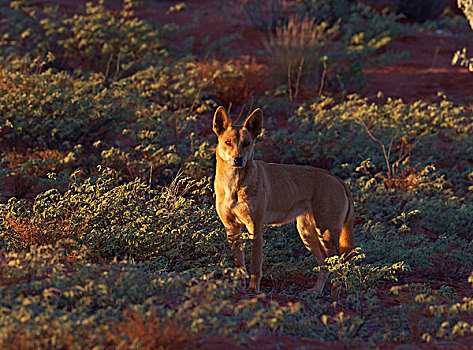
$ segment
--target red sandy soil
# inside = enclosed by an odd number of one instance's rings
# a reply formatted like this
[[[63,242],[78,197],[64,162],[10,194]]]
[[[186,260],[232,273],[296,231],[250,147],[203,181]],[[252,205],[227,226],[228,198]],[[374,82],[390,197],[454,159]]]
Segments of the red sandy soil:
[[[453,53],[462,46],[459,36],[443,32],[438,33],[432,32],[419,33],[413,32],[394,40],[386,49],[397,52],[408,51],[409,57],[398,61],[393,65],[377,69],[368,69],[364,71],[371,80],[363,91],[359,92],[361,95],[374,98],[379,91],[383,92],[385,97],[402,98],[405,102],[412,102],[421,99],[427,102],[438,100],[437,92],[442,91],[449,97],[464,102],[466,98],[473,95],[473,77],[466,68],[454,67],[450,64]],[[263,49],[262,40],[266,34],[258,29],[251,26],[243,8],[244,1],[240,0],[219,1],[215,0],[192,0],[185,3],[187,8],[180,12],[168,12],[169,7],[177,3],[170,1],[144,1],[144,5],[136,11],[137,15],[160,23],[174,23],[181,27],[190,26],[185,35],[194,37],[194,49],[202,50],[202,41],[207,38],[207,44],[236,33],[241,33],[241,38],[233,40],[227,44],[228,50],[222,50],[224,57],[232,54],[253,56],[260,61],[265,59],[261,55],[255,55],[255,51]],[[75,12],[79,6],[83,6],[85,2],[77,0],[38,0],[35,4],[57,3],[63,11],[68,13]],[[118,2],[109,1],[105,4],[118,8]],[[389,0],[381,3],[389,4]]]
[[[468,97],[473,95],[473,77],[466,68],[455,67],[451,65],[452,54],[462,46],[461,39],[456,35],[440,31],[420,33],[413,32],[395,40],[388,46],[387,50],[398,52],[409,51],[409,57],[398,61],[393,65],[377,69],[367,69],[365,72],[370,81],[365,89],[358,93],[367,97],[375,97],[379,90],[386,97],[401,98],[408,103],[421,99],[427,102],[438,101],[437,91],[442,91],[451,98],[463,101]],[[162,2],[148,6],[143,10],[138,11],[138,15],[152,18],[160,23],[174,22],[180,26],[189,25],[196,25],[187,32],[195,38],[195,46],[198,46],[202,39],[209,36],[210,42],[235,33],[241,33],[241,39],[237,39],[228,44],[234,53],[253,56],[258,60],[262,60],[261,56],[255,56],[254,52],[263,48],[262,43],[265,33],[250,26],[241,5],[242,1],[235,1],[221,2],[213,0],[197,0],[186,3],[187,9],[178,13],[166,13],[167,7],[173,3]]]
[[[375,100],[378,91],[382,91],[385,97],[401,98],[408,103],[421,99],[429,102],[438,101],[437,91],[442,91],[451,98],[465,102],[469,96],[473,96],[473,75],[463,68],[454,67],[450,64],[453,52],[461,45],[459,38],[452,34],[439,32],[417,33],[413,32],[393,41],[387,49],[394,51],[409,51],[410,57],[398,61],[393,65],[377,69],[368,69],[364,72],[372,79],[360,94]],[[181,12],[166,13],[169,7],[177,3],[169,1],[144,1],[144,6],[137,10],[137,16],[148,18],[161,24],[168,23],[175,23],[180,26],[193,25],[184,35],[194,37],[194,49],[201,50],[200,44],[208,36],[210,42],[235,33],[241,33],[241,39],[232,40],[228,45],[230,52],[222,52],[218,58],[228,58],[228,53],[253,56],[259,62],[264,63],[264,57],[255,55],[255,51],[263,49],[262,43],[265,33],[251,27],[243,10],[241,0],[220,1],[214,0],[194,0],[185,2],[187,9]],[[222,349],[229,350],[242,348],[269,349],[342,349],[351,348],[362,349],[368,346],[360,342],[351,343],[326,343],[312,339],[296,338],[284,336],[261,337],[249,338],[246,345],[237,346],[231,337],[213,337],[205,339],[199,346],[204,349]],[[382,345],[383,349],[472,349],[473,337],[466,337],[451,341],[439,341],[429,345],[421,343]],[[85,1],[71,0],[37,0],[36,4],[57,3],[63,12],[70,13],[75,12],[79,6],[84,5]],[[464,282],[454,286],[459,294],[471,295],[471,288]],[[387,295],[388,288],[384,296],[380,296],[381,303],[392,305],[396,302],[394,296]],[[105,3],[118,8],[118,3],[110,0]],[[283,296],[272,295],[276,300],[285,301]],[[429,282],[421,279],[420,282]]]
[[[440,33],[411,33],[403,37],[397,39],[389,45],[389,49],[396,51],[406,51],[410,52],[410,57],[397,61],[394,65],[365,71],[369,77],[373,79],[362,93],[367,96],[371,96],[382,90],[385,97],[401,98],[405,101],[410,102],[421,99],[428,102],[437,100],[437,92],[442,91],[451,98],[464,101],[468,97],[473,97],[473,75],[465,68],[455,67],[451,65],[452,54],[457,50],[461,40],[452,34]]]

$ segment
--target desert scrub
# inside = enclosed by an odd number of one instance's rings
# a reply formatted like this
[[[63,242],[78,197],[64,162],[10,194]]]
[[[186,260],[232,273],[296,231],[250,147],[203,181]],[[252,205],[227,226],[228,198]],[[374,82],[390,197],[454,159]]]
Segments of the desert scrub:
[[[206,200],[208,183],[206,179],[196,182],[186,178],[179,178],[168,188],[161,191],[151,190],[148,183],[137,180],[119,185],[112,171],[104,169],[100,176],[81,180],[74,179],[65,193],[52,189],[38,195],[32,206],[26,202],[13,198],[0,206],[1,228],[0,238],[2,247],[10,252],[28,248],[29,245],[51,244],[66,238],[87,246],[96,259],[130,258],[140,261],[150,261],[161,266],[181,270],[211,264],[226,264],[228,248],[213,207]]]
[[[43,8],[32,6],[25,1],[12,1],[10,5],[11,9],[9,15],[3,20],[3,24],[11,29],[3,35],[2,45],[4,54],[13,53],[21,56],[27,53],[40,56],[51,52],[58,58],[53,64],[59,69],[74,69],[79,68],[84,71],[93,71],[103,73],[106,81],[113,81],[123,76],[129,75],[161,59],[166,56],[158,28],[134,16],[134,5],[132,0],[125,0],[121,10],[117,13],[104,7],[104,1],[100,0],[97,5],[87,2],[81,13],[70,15],[62,15],[56,6],[47,5]]]
[[[268,70],[266,65],[257,62],[255,58],[245,56],[237,59],[231,59],[225,62],[221,62],[215,59],[197,63],[197,66],[201,72],[204,81],[208,81],[211,89],[212,93],[221,105],[229,107],[246,107],[247,104],[254,102],[258,95],[263,94],[269,86],[268,79]]]
[[[459,336],[464,336],[473,333],[473,328],[470,321],[473,310],[473,298],[469,297],[460,298],[455,292],[454,288],[444,285],[438,289],[434,289],[422,284],[414,283],[412,284],[396,286],[391,288],[392,294],[397,296],[398,299],[403,300],[401,304],[393,308],[393,313],[397,314],[396,317],[409,326],[412,335],[420,336],[424,342],[430,343],[436,339],[452,339]],[[405,294],[409,295],[407,298]]]
[[[384,47],[395,37],[402,33],[401,26],[396,22],[397,16],[386,12],[380,14],[373,12],[369,6],[362,4],[356,4],[343,0],[336,1],[304,1],[296,7],[296,15],[291,16],[277,27],[274,33],[270,33],[265,43],[265,47],[272,66],[276,67],[274,71],[274,77],[279,84],[286,84],[294,93],[300,85],[320,92],[324,90],[346,92],[352,87],[362,88],[366,81],[362,69],[371,66],[380,66],[405,55],[386,52],[374,58],[373,54],[380,51]]]
[[[437,104],[427,104],[421,101],[409,104],[396,100],[389,99],[382,105],[372,104],[356,96],[351,96],[344,102],[338,104],[327,98],[316,99],[312,104],[300,106],[289,120],[289,128],[270,132],[266,136],[266,141],[271,142],[271,147],[264,147],[265,157],[277,161],[321,166],[329,169],[347,180],[356,202],[357,223],[355,231],[356,241],[365,251],[369,263],[393,264],[404,260],[414,271],[427,276],[434,272],[462,279],[469,271],[464,267],[472,264],[470,229],[473,224],[470,212],[473,208],[473,202],[469,192],[471,184],[471,141],[473,126],[470,112],[444,99]],[[379,142],[370,139],[367,129]],[[385,146],[385,155],[379,141]]]
[[[101,72],[81,75],[55,70],[46,66],[55,59],[52,55],[32,59],[28,57],[20,58],[11,57],[1,60],[0,73],[3,83],[0,87],[0,121],[3,125],[1,135],[6,150],[18,149],[25,154],[31,153],[26,147],[35,148],[38,152],[47,149],[68,153],[69,163],[92,170],[99,163],[118,169],[122,176],[130,180],[138,176],[147,177],[153,167],[155,178],[161,184],[172,179],[172,175],[183,167],[188,174],[199,175],[206,173],[212,164],[211,142],[203,131],[202,115],[206,115],[214,103],[209,94],[209,81],[200,81],[201,73],[191,58],[154,66],[112,83],[107,87],[103,82],[104,76]],[[12,158],[8,151],[1,156],[10,169],[6,175],[29,176],[32,171],[27,159],[22,164]]]
[[[69,150],[78,143],[89,144],[98,139],[109,137],[117,131],[117,124],[131,114],[131,109],[125,106],[132,101],[126,99],[122,100],[113,89],[108,89],[103,85],[99,74],[93,74],[88,77],[77,77],[65,71],[57,72],[50,68],[46,68],[47,63],[53,61],[54,57],[49,56],[42,58],[16,58],[0,59],[0,78],[3,82],[0,86],[0,119],[2,123],[8,122],[11,126],[5,128],[2,137],[7,143],[10,148],[16,148],[20,143],[22,147],[43,147]]]
[[[174,328],[177,321],[182,327],[180,333],[186,331],[188,337],[201,337],[207,335],[238,336],[239,332],[244,340],[244,335],[269,334],[279,330],[287,318],[300,316],[301,308],[299,303],[280,304],[274,301],[267,301],[265,295],[249,298],[233,298],[241,286],[241,280],[244,276],[241,271],[221,268],[199,269],[179,273],[153,269],[146,265],[137,264],[129,261],[113,262],[107,265],[92,263],[87,258],[87,247],[70,250],[68,241],[59,241],[53,246],[32,246],[27,251],[4,253],[0,266],[0,292],[2,303],[0,311],[0,344],[7,349],[10,343],[22,341],[25,346],[39,346],[46,343],[61,347],[87,348],[92,344],[96,346],[110,346],[125,340],[133,340],[138,343],[146,339],[140,328],[154,320],[166,327]],[[123,324],[127,321],[136,328],[124,328]],[[164,337],[163,342],[172,340]],[[32,269],[36,274],[28,274]],[[25,337],[14,336],[19,333]]]
[[[352,303],[359,298],[375,294],[377,291],[378,284],[384,281],[398,281],[398,275],[409,271],[409,267],[402,261],[397,262],[391,265],[386,265],[378,264],[372,265],[365,262],[366,255],[359,248],[355,248],[352,259],[345,261],[344,257],[335,256],[326,259],[326,266],[315,268],[318,270],[326,270],[331,273],[329,282],[331,282],[335,292],[339,294],[342,293],[347,294],[347,302]]]
[[[125,101],[131,93],[138,105],[134,105],[131,120],[121,131],[120,139],[131,141],[100,144],[102,163],[119,171],[129,180],[137,176],[146,177],[152,167],[155,174],[160,174],[159,183],[172,180],[172,175],[182,169],[188,174],[198,178],[209,173],[213,163],[212,142],[208,135],[208,113],[212,111],[215,104],[211,94],[210,81],[202,76],[200,69],[190,58],[164,65],[155,65],[117,82],[112,85]]]
[[[200,177],[208,173],[213,163],[211,144],[206,134],[207,120],[201,120],[214,106],[209,83],[196,66],[192,57],[182,57],[166,60],[157,28],[134,17],[132,1],[125,1],[121,11],[109,11],[101,1],[96,5],[88,2],[83,13],[70,16],[60,14],[59,10],[47,6],[43,9],[29,6],[26,2],[13,2],[4,23],[5,37],[1,44],[5,57],[1,57],[0,116],[2,152],[0,156],[2,166],[0,175],[9,176],[18,187],[6,196],[26,197],[45,189],[39,182],[49,182],[45,177],[48,170],[64,172],[64,178],[79,167],[90,174],[96,174],[95,167],[100,164],[115,168],[123,179],[148,178],[151,173],[153,182],[163,184],[172,180],[173,175],[182,167],[187,174]],[[43,162],[25,159],[27,155],[42,152],[62,152],[68,164],[56,170],[48,168],[49,158]],[[38,174],[38,179],[31,178],[33,174]]]
[[[325,167],[341,174],[345,173],[341,164],[360,164],[360,159],[365,160],[370,159],[371,173],[386,172],[386,178],[389,170],[380,144],[369,137],[367,130],[384,145],[386,150],[391,149],[388,161],[390,166],[397,161],[399,173],[408,163],[412,168],[419,162],[419,170],[430,164],[434,165],[442,175],[453,166],[469,168],[472,147],[469,141],[473,132],[473,125],[470,112],[462,106],[457,106],[445,99],[439,103],[430,104],[420,101],[407,104],[400,100],[387,99],[385,104],[378,105],[356,95],[351,95],[343,102],[337,104],[332,99],[324,97],[318,98],[309,104],[302,104],[289,119],[289,127],[268,133],[274,147],[266,149],[270,158],[289,163],[299,163],[316,165]],[[470,181],[464,171],[460,172],[450,171],[446,178],[465,187]],[[456,155],[454,161],[449,155],[453,153]],[[284,153],[279,147],[284,144]]]

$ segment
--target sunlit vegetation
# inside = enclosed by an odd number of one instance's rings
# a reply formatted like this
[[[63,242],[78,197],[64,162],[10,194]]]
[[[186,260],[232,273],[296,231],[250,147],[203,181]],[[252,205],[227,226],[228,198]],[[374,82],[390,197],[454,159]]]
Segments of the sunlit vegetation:
[[[190,45],[176,46],[171,38],[185,34],[185,30],[138,18],[134,11],[148,2],[127,0],[118,8],[108,8],[104,2],[89,3],[71,15],[54,6],[39,7],[28,1],[1,2],[0,89],[0,349],[163,348],[195,348],[211,337],[224,337],[242,345],[251,337],[284,336],[312,338],[325,342],[341,341],[353,347],[449,342],[473,334],[473,118],[471,106],[457,104],[440,94],[438,103],[412,102],[390,99],[378,104],[349,91],[357,91],[366,83],[363,67],[384,65],[401,56],[384,50],[391,39],[404,33],[398,15],[348,1],[303,1],[289,10],[281,10],[282,2],[274,1],[273,16],[261,25],[274,30],[265,37],[264,54],[272,57],[265,63],[247,57],[223,58]],[[230,248],[214,208],[213,185],[215,135],[211,134],[211,120],[216,106],[230,106],[235,119],[255,106],[264,109],[265,130],[257,145],[257,157],[272,161],[323,166],[347,181],[356,202],[355,237],[358,255],[348,262],[332,257],[324,268],[331,272],[329,284],[321,297],[309,293],[321,268],[301,243],[294,224],[265,229],[262,295],[246,294],[243,290],[244,272],[234,269]],[[170,12],[187,11],[184,3]],[[251,0],[246,10],[259,8]],[[251,244],[244,233],[246,251]]]

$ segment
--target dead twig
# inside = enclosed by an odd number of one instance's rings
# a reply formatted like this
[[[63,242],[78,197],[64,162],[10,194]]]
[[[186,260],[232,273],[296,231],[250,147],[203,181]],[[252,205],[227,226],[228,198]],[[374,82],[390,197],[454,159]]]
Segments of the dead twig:
[[[399,133],[399,128],[396,132],[395,135],[391,138],[388,151],[382,141],[375,137],[369,129],[366,124],[359,116],[355,116],[355,117],[365,129],[370,138],[381,146],[386,164],[387,167],[388,179],[392,179],[395,175],[395,164],[397,169],[402,157],[399,158],[396,162],[391,165],[390,162],[390,158],[393,144]]]

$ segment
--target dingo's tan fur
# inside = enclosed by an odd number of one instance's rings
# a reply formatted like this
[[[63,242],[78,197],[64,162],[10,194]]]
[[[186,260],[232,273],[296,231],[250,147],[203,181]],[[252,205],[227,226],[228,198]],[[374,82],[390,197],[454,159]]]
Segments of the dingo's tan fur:
[[[228,240],[231,245],[236,267],[246,268],[241,242],[241,227],[246,227],[252,239],[250,281],[249,290],[259,291],[262,274],[262,245],[263,225],[277,225],[296,220],[299,233],[304,244],[316,258],[319,264],[324,264],[325,258],[336,255],[347,254],[353,250],[354,244],[353,236],[354,208],[352,195],[344,182],[334,175],[323,169],[307,166],[264,163],[253,159],[255,140],[262,130],[263,113],[257,108],[246,120],[242,126],[234,126],[224,107],[220,107],[216,110],[213,122],[213,131],[218,135],[218,144],[216,150],[216,166],[215,187],[217,212],[225,227]],[[323,290],[327,277],[327,272],[320,274],[314,289],[317,293]]]

